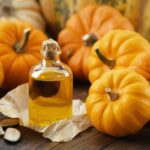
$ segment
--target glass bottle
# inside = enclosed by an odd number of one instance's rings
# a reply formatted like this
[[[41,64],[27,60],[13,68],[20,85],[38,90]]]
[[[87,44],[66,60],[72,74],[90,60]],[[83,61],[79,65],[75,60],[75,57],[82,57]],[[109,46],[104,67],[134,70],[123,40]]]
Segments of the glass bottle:
[[[29,121],[30,125],[46,126],[58,120],[71,117],[72,113],[72,102],[73,80],[72,73],[71,69],[60,61],[59,56],[61,52],[60,48],[57,42],[51,39],[50,39],[43,42],[42,47],[41,53],[43,57],[41,63],[35,66],[30,70],[29,77]]]

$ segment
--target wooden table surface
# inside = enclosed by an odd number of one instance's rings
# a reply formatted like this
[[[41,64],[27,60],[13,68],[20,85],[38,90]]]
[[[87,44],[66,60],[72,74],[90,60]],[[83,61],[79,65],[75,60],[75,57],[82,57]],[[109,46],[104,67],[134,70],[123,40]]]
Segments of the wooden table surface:
[[[21,127],[16,127],[21,131],[22,135],[21,141],[15,144],[10,144],[6,143],[3,139],[3,136],[0,136],[0,150],[103,150],[101,149],[110,150],[150,150],[150,123],[145,126],[143,130],[138,133],[134,135],[123,138],[116,138],[103,134],[99,132],[93,127],[91,127],[85,131],[76,136],[73,140],[63,143],[64,142],[60,143],[51,142],[50,140],[46,139],[43,138],[42,135],[34,131],[27,128]],[[75,84],[74,87],[74,98],[79,98],[84,100],[87,95],[89,86],[91,86],[87,83],[80,83],[79,85]]]

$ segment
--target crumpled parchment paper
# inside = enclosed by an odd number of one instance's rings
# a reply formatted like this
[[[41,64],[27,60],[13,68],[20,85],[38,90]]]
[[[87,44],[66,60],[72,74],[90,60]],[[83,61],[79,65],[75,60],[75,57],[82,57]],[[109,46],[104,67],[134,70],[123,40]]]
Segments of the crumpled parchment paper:
[[[33,127],[29,126],[28,119],[28,99],[29,95],[28,90],[28,84],[24,84],[22,85],[21,85],[9,92],[0,100],[0,112],[1,112],[5,115],[12,118],[19,118],[20,122],[21,125],[26,127],[34,129],[36,131],[43,133],[43,135],[45,138],[49,138],[51,140],[55,142],[59,142],[66,141],[73,139],[77,134],[85,130],[91,126],[91,124],[88,118],[87,117],[86,112],[85,103],[78,99],[74,100],[73,101],[73,114],[72,118],[68,119],[64,119],[47,126],[40,128],[42,127],[35,126]],[[4,134],[4,132],[0,126],[0,135],[3,134]]]

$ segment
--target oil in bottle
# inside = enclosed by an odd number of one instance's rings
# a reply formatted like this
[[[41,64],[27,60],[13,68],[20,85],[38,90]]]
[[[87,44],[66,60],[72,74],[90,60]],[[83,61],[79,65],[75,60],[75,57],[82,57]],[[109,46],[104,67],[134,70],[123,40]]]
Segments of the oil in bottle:
[[[71,117],[72,113],[72,89],[73,85],[72,77],[72,73],[69,67],[64,64],[59,60],[60,50],[59,45],[53,40],[51,39],[43,42],[42,51],[43,61],[42,59],[41,63],[33,67],[30,72],[29,79],[29,121],[30,125],[32,125],[45,126],[62,119]]]

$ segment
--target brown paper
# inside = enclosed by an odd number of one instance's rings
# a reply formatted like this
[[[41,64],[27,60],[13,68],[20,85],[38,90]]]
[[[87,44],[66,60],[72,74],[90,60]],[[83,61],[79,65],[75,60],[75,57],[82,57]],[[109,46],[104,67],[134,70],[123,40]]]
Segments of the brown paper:
[[[66,141],[73,139],[77,134],[85,130],[91,126],[91,124],[87,117],[86,112],[85,103],[78,99],[74,100],[73,101],[73,114],[72,118],[68,119],[61,120],[45,127],[39,128],[41,127],[35,126],[29,126],[28,119],[28,99],[29,95],[28,90],[28,84],[24,84],[22,85],[21,85],[6,94],[0,101],[0,112],[1,112],[5,115],[12,118],[19,118],[20,122],[21,125],[26,127],[34,129],[36,131],[43,133],[43,135],[45,138],[49,138],[51,140],[55,142],[59,142]],[[4,134],[4,132],[0,126],[0,135],[3,134]]]

